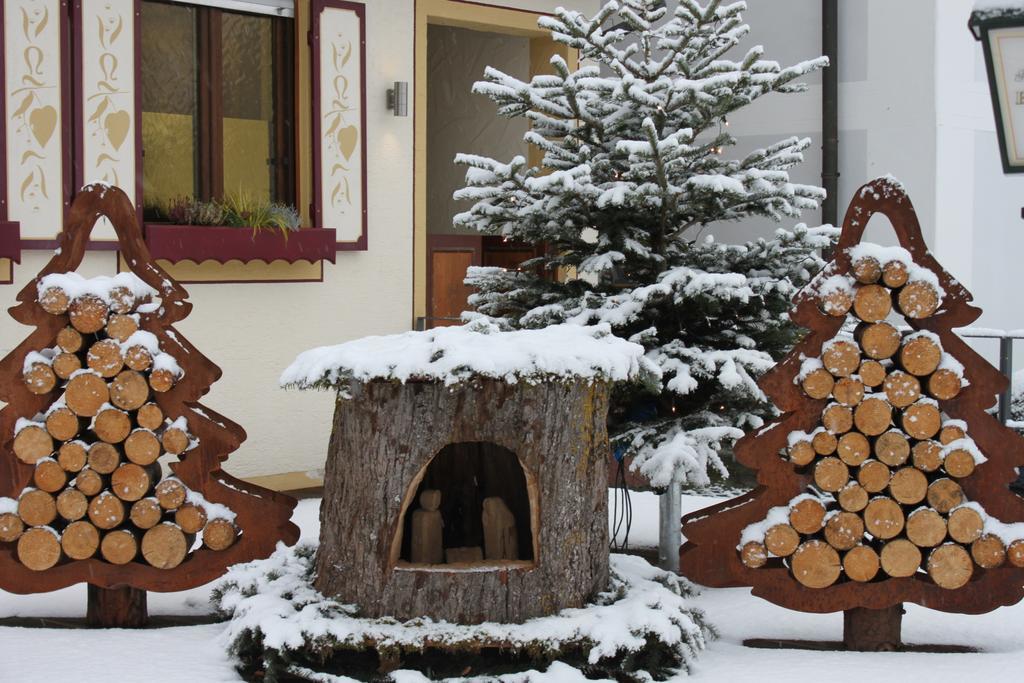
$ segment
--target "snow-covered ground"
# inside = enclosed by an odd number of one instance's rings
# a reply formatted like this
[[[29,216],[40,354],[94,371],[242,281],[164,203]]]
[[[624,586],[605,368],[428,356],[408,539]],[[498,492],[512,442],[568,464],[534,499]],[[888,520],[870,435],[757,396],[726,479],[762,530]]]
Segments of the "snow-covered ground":
[[[742,647],[742,639],[756,637],[811,639],[838,639],[841,635],[842,615],[810,615],[784,610],[750,595],[748,589],[706,589],[696,601],[721,634],[701,656],[691,676],[682,680],[788,682],[820,679],[826,673],[832,683],[901,680],[951,681],[1005,679],[1024,665],[1024,604],[979,616],[950,615],[910,605],[903,624],[906,642],[963,644],[983,648],[984,654],[878,654],[757,650]],[[220,642],[221,624],[135,631],[102,631],[0,627],[0,683],[119,681],[157,683],[212,683],[240,681]],[[0,616],[83,616],[85,605],[85,587],[78,586],[48,594],[21,596],[0,592]],[[149,595],[151,614],[207,614],[209,587],[179,593]],[[654,495],[633,493],[632,546],[656,545],[658,503]],[[305,537],[316,538],[319,500],[301,501],[294,516]],[[718,499],[684,495],[683,511],[698,509]]]

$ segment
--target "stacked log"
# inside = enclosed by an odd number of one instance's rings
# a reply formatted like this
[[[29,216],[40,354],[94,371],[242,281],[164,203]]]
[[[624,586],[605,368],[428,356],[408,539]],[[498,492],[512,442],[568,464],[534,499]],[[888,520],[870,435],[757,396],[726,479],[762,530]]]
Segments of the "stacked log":
[[[852,285],[844,275],[826,279],[818,299],[822,312],[835,317],[850,315],[857,325],[852,335],[823,343],[820,359],[806,359],[797,380],[807,399],[822,402],[821,419],[813,432],[793,432],[782,455],[817,489],[813,496],[803,495],[769,515],[765,522],[748,526],[739,550],[741,563],[753,569],[765,566],[786,566],[796,581],[809,588],[823,588],[841,581],[864,582],[889,578],[924,577],[945,589],[958,589],[979,572],[1009,564],[1024,568],[1024,524],[1008,525],[989,519],[981,507],[968,501],[959,481],[971,476],[983,458],[962,421],[945,419],[939,403],[956,397],[964,385],[963,368],[943,350],[939,337],[931,332],[902,333],[886,320],[894,312],[913,322],[936,313],[943,298],[937,282],[912,264],[896,259],[884,263],[869,255],[852,262]]]
[[[172,390],[183,374],[172,357],[161,350],[156,335],[140,330],[139,303],[127,288],[101,296],[93,293],[71,296],[59,286],[48,286],[40,295],[38,303],[48,313],[66,318],[67,325],[57,334],[56,347],[28,354],[23,371],[25,385],[33,394],[54,396],[48,411],[32,420],[18,420],[12,448],[18,460],[34,467],[32,483],[16,500],[0,499],[0,543],[16,544],[16,557],[28,568],[42,572],[60,563],[94,559],[118,565],[139,562],[170,570],[186,560],[199,538],[211,551],[229,548],[238,536],[233,513],[223,506],[211,504],[174,477],[162,477],[161,456],[179,456],[197,444],[184,417],[165,416],[158,395]]]

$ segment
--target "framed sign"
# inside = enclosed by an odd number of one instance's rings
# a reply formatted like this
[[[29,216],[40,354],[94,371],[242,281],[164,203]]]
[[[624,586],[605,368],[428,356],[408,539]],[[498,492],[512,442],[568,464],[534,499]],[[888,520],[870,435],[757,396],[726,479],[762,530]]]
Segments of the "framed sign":
[[[315,227],[336,229],[338,250],[367,250],[367,244],[365,24],[365,5],[339,0],[312,0],[313,150],[313,199],[312,216]]]

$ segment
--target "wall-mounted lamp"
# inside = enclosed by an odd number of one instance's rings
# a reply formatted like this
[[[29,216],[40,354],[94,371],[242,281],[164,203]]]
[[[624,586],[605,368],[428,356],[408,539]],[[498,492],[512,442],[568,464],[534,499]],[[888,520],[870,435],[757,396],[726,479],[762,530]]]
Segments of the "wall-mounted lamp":
[[[408,116],[408,82],[396,81],[393,88],[387,90],[387,109],[392,110],[395,117],[404,117]]]

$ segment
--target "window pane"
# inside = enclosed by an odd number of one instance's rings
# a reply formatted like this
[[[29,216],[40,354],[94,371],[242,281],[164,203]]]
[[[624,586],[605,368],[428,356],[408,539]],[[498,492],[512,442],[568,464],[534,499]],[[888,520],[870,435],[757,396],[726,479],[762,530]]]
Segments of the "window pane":
[[[272,165],[268,162],[273,156],[274,115],[273,18],[224,12],[222,18],[223,109],[223,187],[226,195],[241,194],[268,201],[273,198]]]
[[[143,164],[144,196],[146,204],[164,207],[174,197],[195,195],[197,190],[196,160],[197,156],[196,30],[195,7],[142,1],[142,48],[141,52]]]

